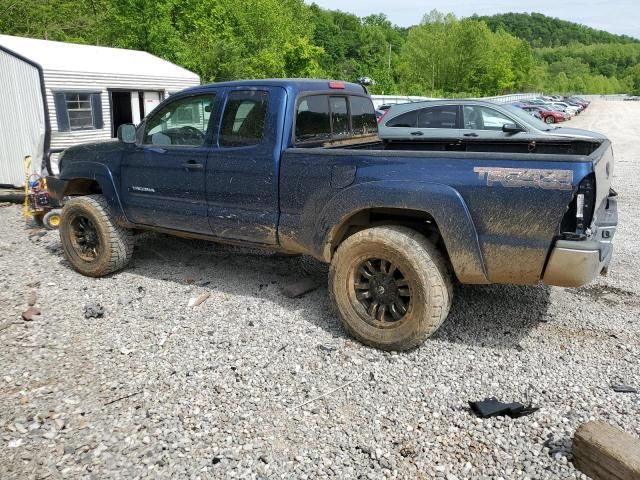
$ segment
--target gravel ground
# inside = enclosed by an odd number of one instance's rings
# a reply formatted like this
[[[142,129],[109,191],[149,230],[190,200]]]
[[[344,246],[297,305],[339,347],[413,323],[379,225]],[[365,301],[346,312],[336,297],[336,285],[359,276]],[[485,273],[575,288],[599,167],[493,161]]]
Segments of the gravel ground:
[[[0,207],[0,478],[307,478],[585,478],[571,464],[570,439],[577,425],[591,419],[605,420],[640,435],[640,396],[612,392],[612,382],[640,386],[640,292],[638,243],[633,233],[639,222],[632,207],[638,207],[640,103],[599,102],[570,123],[606,132],[613,140],[617,159],[615,188],[620,192],[620,225],[611,275],[581,289],[499,286],[458,286],[453,310],[440,332],[418,349],[404,354],[389,354],[367,348],[344,336],[323,287],[297,300],[284,297],[279,289],[296,278],[299,260],[149,234],[140,235],[131,267],[104,279],[90,279],[73,272],[63,258],[58,234],[25,228],[18,205]],[[477,419],[469,412],[467,402],[490,396],[507,401],[530,401],[541,410],[524,418]],[[28,322],[20,318],[30,302],[43,312]],[[84,318],[96,303],[104,308],[103,316]],[[210,293],[201,305],[189,307],[189,300]]]

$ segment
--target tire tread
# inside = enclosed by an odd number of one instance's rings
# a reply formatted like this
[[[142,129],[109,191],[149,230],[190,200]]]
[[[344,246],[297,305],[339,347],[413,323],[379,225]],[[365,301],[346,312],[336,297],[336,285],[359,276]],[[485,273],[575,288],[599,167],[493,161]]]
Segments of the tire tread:
[[[130,230],[121,226],[114,222],[113,215],[106,199],[103,195],[95,194],[72,198],[72,199],[66,202],[65,207],[76,205],[80,205],[91,210],[98,217],[98,221],[107,232],[108,240],[108,261],[100,269],[90,273],[80,272],[90,276],[103,276],[122,269],[128,264],[132,256],[134,247],[133,236]]]

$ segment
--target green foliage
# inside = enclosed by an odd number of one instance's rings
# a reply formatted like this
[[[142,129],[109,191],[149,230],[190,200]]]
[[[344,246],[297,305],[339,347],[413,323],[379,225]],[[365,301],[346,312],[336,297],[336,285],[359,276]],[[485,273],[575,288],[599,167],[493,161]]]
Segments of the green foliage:
[[[575,23],[551,17],[538,13],[507,13],[490,16],[476,16],[470,17],[476,20],[485,22],[491,30],[496,31],[502,29],[517,37],[525,40],[534,47],[553,47],[567,45],[571,43],[591,44],[600,43],[638,43],[640,40],[624,35],[617,35],[598,30]]]
[[[406,29],[395,26],[382,14],[361,18],[345,12],[325,10],[314,4],[308,5],[300,0],[105,0],[0,0],[0,32],[13,35],[144,50],[185,67],[199,74],[203,82],[243,78],[298,77],[332,78],[354,81],[361,76],[372,77],[376,83],[369,89],[374,93],[427,95],[432,96],[481,96],[528,90],[563,93],[570,92],[595,93],[640,92],[640,41],[629,37],[616,35],[538,14],[509,14],[461,19],[435,11],[427,14],[419,25]]]
[[[436,10],[425,16],[420,25],[410,29],[407,40],[401,53],[400,66],[401,88],[410,93],[423,93],[427,90],[431,96],[439,92],[469,92],[475,95],[493,95],[521,88],[533,65],[533,58],[530,49],[526,43],[503,31],[492,33],[485,23],[469,19],[459,20],[452,15],[444,15]]]

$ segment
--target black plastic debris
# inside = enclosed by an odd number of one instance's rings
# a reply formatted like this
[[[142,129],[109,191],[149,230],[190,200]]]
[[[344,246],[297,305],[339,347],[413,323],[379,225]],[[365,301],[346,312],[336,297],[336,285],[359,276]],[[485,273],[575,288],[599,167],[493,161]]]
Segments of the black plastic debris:
[[[612,388],[614,392],[621,393],[638,393],[638,391],[636,388],[623,384],[615,384],[611,385],[611,389]]]
[[[526,406],[519,402],[507,403],[500,402],[495,398],[488,398],[484,400],[473,402],[469,400],[469,405],[474,413],[475,413],[482,418],[487,418],[497,416],[502,416],[506,415],[512,418],[516,418],[528,415],[540,409],[530,405]]]

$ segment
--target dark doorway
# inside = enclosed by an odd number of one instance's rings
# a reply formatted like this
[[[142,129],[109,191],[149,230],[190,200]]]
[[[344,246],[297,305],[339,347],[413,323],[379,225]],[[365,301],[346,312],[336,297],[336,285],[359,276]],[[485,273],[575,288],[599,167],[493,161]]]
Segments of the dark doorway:
[[[128,123],[133,123],[131,100],[131,92],[125,92],[111,91],[112,125],[112,136],[116,137],[119,125]]]

